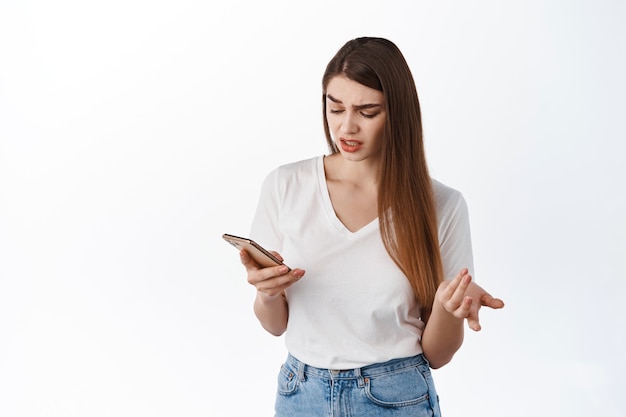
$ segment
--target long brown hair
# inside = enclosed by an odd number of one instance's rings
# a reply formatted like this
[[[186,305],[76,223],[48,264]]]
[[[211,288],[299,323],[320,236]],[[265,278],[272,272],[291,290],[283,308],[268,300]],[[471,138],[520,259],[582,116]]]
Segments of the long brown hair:
[[[383,92],[387,114],[385,126],[378,187],[378,210],[380,229],[383,242],[390,256],[408,278],[418,301],[428,314],[432,306],[436,290],[443,277],[443,270],[439,248],[436,211],[430,176],[428,170],[424,151],[420,106],[413,76],[403,55],[394,43],[384,38],[361,37],[347,42],[329,62],[322,80],[324,129],[331,154],[339,151],[331,136],[326,114],[326,90],[329,82],[334,76],[342,75],[365,86]]]

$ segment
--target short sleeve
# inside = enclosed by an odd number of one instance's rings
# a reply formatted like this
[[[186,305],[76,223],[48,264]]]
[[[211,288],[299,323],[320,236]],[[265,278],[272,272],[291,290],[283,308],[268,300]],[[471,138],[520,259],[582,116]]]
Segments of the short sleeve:
[[[270,172],[262,183],[261,190],[255,214],[251,226],[250,237],[266,248],[280,252],[283,244],[283,236],[280,230],[279,224],[280,208],[280,201],[278,189],[278,184],[279,170],[275,169],[274,171]]]
[[[462,268],[468,268],[470,274],[474,275],[473,255],[471,237],[468,207],[463,195],[458,191],[438,183],[435,185],[435,194],[437,203],[438,225],[440,250],[444,272],[444,279],[451,279],[455,277]]]

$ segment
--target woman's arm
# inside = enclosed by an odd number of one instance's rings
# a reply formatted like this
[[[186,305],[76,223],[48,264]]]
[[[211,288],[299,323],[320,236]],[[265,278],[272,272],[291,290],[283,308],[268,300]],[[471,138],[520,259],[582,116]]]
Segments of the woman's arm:
[[[287,327],[288,315],[288,306],[284,292],[275,296],[269,296],[259,291],[258,290],[254,304],[254,313],[264,329],[274,336],[279,336],[283,334]]]
[[[440,368],[449,362],[462,344],[464,335],[463,320],[468,315],[472,300],[464,295],[472,279],[465,268],[454,280],[441,282],[435,296],[432,311],[427,319],[426,326],[422,335],[422,349],[432,368]]]
[[[432,368],[440,368],[449,362],[462,344],[464,335],[463,321],[467,318],[469,327],[476,331],[480,330],[478,312],[481,306],[486,306],[496,309],[502,308],[504,304],[501,300],[493,297],[473,281],[465,267],[452,281],[445,281],[440,284],[436,294],[432,310],[427,320],[422,337],[422,346],[424,354],[429,361]]]
[[[254,311],[263,328],[273,335],[278,336],[282,335],[286,329],[288,318],[288,305],[284,290],[300,279],[306,273],[301,269],[295,269],[290,271],[285,265],[265,268],[260,268],[256,262],[252,260],[245,250],[242,250],[240,254],[242,263],[246,268],[248,276],[248,282],[256,287],[257,293],[254,304]],[[273,254],[282,260],[282,257],[274,251]]]

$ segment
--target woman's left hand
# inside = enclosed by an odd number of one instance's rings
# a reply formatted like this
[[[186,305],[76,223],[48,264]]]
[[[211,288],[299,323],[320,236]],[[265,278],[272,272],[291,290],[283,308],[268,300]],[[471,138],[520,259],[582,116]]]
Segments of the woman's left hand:
[[[438,296],[445,309],[454,316],[466,318],[470,328],[476,331],[481,331],[481,326],[479,320],[479,309],[484,306],[494,309],[499,309],[504,307],[504,303],[500,298],[495,298],[472,280],[468,273],[467,269],[463,269],[455,279],[451,281],[444,281],[440,287]]]
[[[481,326],[479,320],[479,311],[482,306],[488,307],[494,309],[500,309],[504,307],[504,303],[500,298],[495,298],[472,280],[465,294],[472,298],[472,304],[470,308],[470,312],[467,318],[468,326],[475,331],[481,331]]]

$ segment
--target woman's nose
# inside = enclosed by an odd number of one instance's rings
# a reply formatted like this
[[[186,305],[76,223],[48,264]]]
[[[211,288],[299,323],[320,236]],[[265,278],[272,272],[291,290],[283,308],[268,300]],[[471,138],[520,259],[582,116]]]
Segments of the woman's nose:
[[[345,111],[343,116],[340,129],[342,133],[354,133],[359,130],[358,129],[358,124],[356,123],[355,116],[350,112]]]

